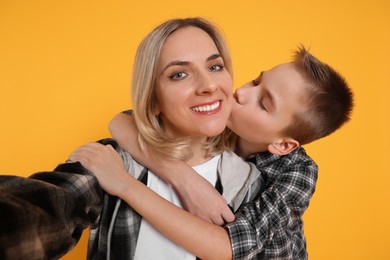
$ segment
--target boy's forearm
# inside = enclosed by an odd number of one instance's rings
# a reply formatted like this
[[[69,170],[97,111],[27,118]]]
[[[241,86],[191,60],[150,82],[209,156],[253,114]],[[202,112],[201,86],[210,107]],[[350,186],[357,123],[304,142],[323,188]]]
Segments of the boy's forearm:
[[[138,133],[135,127],[134,119],[131,115],[131,113],[127,113],[121,112],[112,119],[109,124],[109,128],[112,135],[123,149],[130,153],[133,158],[156,174],[165,181],[171,184],[174,188],[180,192],[189,180],[192,172],[196,174],[192,168],[185,163],[180,161],[170,162],[166,160],[162,161],[161,160],[157,161],[145,151],[142,151],[138,143],[137,136]]]
[[[121,112],[114,116],[109,123],[109,130],[112,136],[118,143],[122,148],[131,154],[136,153],[138,156],[140,151],[137,138],[138,133],[135,126],[134,120],[131,115]]]
[[[188,165],[182,161],[178,161],[158,160],[149,154],[147,150],[141,150],[137,138],[138,133],[136,129],[134,119],[130,114],[120,113],[112,119],[109,125],[110,130],[113,136],[122,148],[132,155],[133,158],[156,174],[162,179],[173,186],[180,197],[185,209],[203,219],[212,223],[221,225],[225,222],[230,222],[234,220],[234,216],[227,205],[225,201],[209,182],[200,176]]]
[[[161,160],[157,161],[146,151],[141,150],[138,140],[138,131],[136,128],[133,116],[129,113],[120,112],[112,119],[109,124],[109,129],[113,137],[125,151],[126,151],[136,160],[141,164],[145,166],[157,174],[163,179],[173,185],[180,185],[175,181],[175,177],[180,177],[181,170],[173,171],[176,169],[181,167],[185,167],[185,163],[180,164],[180,162],[174,163],[172,161],[171,165],[168,161],[161,162]]]

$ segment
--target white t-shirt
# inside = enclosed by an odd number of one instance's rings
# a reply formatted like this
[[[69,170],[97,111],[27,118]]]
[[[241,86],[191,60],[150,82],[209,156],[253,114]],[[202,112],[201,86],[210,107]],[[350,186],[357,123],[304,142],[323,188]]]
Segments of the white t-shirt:
[[[170,260],[194,260],[196,257],[181,247],[172,242],[158,231],[151,225],[146,220],[142,219],[140,229],[138,240],[135,253],[135,260],[163,260],[165,259]],[[148,176],[147,186],[164,198],[176,205],[182,208],[181,203],[173,188],[154,174],[149,171]],[[193,167],[196,172],[206,179],[212,184],[215,185],[217,178],[217,167],[220,157],[220,155],[214,157],[210,160],[200,165]],[[156,212],[156,214],[162,214],[164,213]]]

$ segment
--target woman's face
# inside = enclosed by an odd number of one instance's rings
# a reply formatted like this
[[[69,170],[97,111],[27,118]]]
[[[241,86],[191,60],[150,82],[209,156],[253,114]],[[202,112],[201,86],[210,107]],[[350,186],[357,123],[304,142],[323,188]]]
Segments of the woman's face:
[[[164,126],[166,132],[171,135],[178,137],[207,137],[217,135],[223,131],[231,111],[232,101],[232,80],[230,74],[225,70],[223,60],[214,42],[206,32],[196,27],[186,27],[173,32],[166,40],[162,49],[157,71],[156,90],[156,94],[158,103],[157,108]]]

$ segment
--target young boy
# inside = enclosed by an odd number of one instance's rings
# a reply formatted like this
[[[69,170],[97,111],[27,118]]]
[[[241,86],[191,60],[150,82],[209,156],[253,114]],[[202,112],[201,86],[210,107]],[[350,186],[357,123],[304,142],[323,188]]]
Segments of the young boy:
[[[262,73],[253,81],[238,89],[234,95],[236,101],[227,125],[238,137],[236,145],[236,153],[247,160],[254,163],[262,174],[266,184],[265,190],[253,201],[243,206],[236,212],[235,219],[227,212],[227,207],[222,206],[223,201],[211,186],[192,172],[191,168],[179,162],[162,163],[156,162],[152,164],[150,158],[146,161],[147,152],[135,149],[136,132],[129,116],[120,113],[110,124],[110,129],[114,137],[124,149],[174,187],[189,211],[206,220],[219,224],[224,220],[228,222],[222,229],[229,234],[224,238],[229,240],[232,259],[307,259],[307,254],[302,217],[308,206],[315,189],[318,169],[316,164],[305,152],[301,146],[331,134],[349,120],[353,105],[353,94],[344,79],[328,65],[318,60],[301,46],[291,63],[282,64]],[[172,229],[162,232],[170,238],[175,237],[178,231]],[[186,247],[185,236],[178,239],[180,245]],[[227,245],[226,241],[220,244],[214,241],[216,247]],[[209,237],[204,230],[202,236]],[[173,215],[167,219],[178,218]],[[164,210],[162,214],[169,214]]]

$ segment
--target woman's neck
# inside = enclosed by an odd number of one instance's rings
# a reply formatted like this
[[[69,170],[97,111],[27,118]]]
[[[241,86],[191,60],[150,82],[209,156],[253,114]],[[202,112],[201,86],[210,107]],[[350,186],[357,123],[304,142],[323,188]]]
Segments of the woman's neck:
[[[203,144],[206,139],[205,138],[201,138],[205,140],[201,140],[199,139],[191,141],[191,144],[193,155],[191,158],[186,161],[187,164],[191,166],[196,166],[202,164],[212,158],[213,157],[209,155],[205,149]]]

